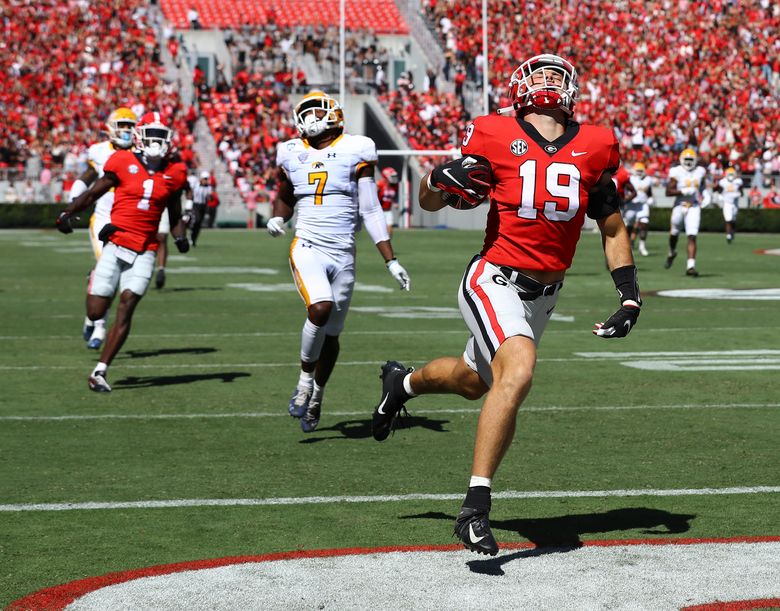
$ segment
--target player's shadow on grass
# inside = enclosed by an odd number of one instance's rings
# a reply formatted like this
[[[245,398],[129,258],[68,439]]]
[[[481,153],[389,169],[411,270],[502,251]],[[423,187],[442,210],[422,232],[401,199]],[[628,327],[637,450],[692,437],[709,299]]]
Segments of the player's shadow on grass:
[[[309,444],[325,441],[345,439],[363,439],[372,437],[371,419],[361,419],[359,420],[345,420],[328,427],[320,427],[316,429],[316,433],[331,432],[339,433],[338,435],[318,436],[307,436],[298,443]],[[444,426],[449,420],[437,420],[419,416],[405,416],[396,427],[397,430],[407,428],[420,427],[436,432],[447,432]]]
[[[532,519],[490,520],[491,528],[500,540],[500,530],[516,532],[533,543],[536,547],[485,560],[473,560],[466,563],[472,572],[493,575],[504,575],[502,565],[517,559],[553,553],[563,553],[572,551],[583,546],[580,536],[584,534],[640,530],[643,535],[667,535],[687,532],[690,528],[689,522],[695,518],[696,514],[677,514],[657,509],[638,507],[611,510],[601,513],[577,514],[546,518]],[[439,512],[429,512],[422,514],[402,516],[402,520],[424,518],[445,520],[454,523],[455,516]]]
[[[193,348],[175,348],[152,350],[130,350],[119,357],[128,358],[143,358],[169,355],[190,354],[194,354],[198,355],[212,353],[217,351],[217,349],[212,347],[195,347]]]
[[[231,383],[238,378],[249,377],[251,374],[244,372],[221,372],[223,373],[193,374],[189,374],[166,376],[148,376],[142,377],[130,376],[113,383],[114,389],[126,389],[145,388],[193,383],[205,381],[216,380],[226,383]]]
[[[223,291],[225,287],[175,287],[170,289],[169,288],[170,292],[182,292],[205,291]]]

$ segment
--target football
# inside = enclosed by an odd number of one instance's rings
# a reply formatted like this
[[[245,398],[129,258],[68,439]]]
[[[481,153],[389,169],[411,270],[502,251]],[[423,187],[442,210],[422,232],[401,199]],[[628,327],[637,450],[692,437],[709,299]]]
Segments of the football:
[[[484,200],[474,203],[470,203],[457,194],[446,192],[442,193],[442,200],[449,206],[458,210],[469,210],[475,208],[484,202]]]

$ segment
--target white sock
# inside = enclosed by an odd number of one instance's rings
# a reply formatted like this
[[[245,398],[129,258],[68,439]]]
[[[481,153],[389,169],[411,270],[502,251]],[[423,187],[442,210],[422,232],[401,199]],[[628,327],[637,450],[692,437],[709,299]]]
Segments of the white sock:
[[[102,327],[104,328],[106,324],[106,319],[105,317],[94,321],[94,324],[97,329],[98,328]]]
[[[640,246],[644,248],[645,246],[646,248],[646,244],[645,240],[640,240]]]
[[[315,362],[319,359],[321,351],[325,338],[325,326],[320,327],[315,325],[307,318],[302,330],[301,341],[301,361],[308,363]]]
[[[404,377],[403,384],[404,389],[407,394],[412,398],[418,395],[412,390],[411,383],[411,372]]]
[[[95,322],[90,319],[87,317],[85,317],[84,324],[84,326],[94,326]]]
[[[319,386],[314,380],[312,392],[311,401],[321,403],[324,392],[324,386]]]
[[[477,476],[472,475],[470,479],[469,487],[482,486],[489,488],[491,488],[492,484],[492,479],[488,478]]]
[[[93,368],[92,376],[96,375],[97,373],[101,372],[105,375],[107,372],[108,365],[106,363],[102,362],[98,362],[94,369]]]
[[[695,259],[693,258],[689,258],[687,261],[687,269],[695,268]]]
[[[299,375],[298,388],[310,390],[313,388],[313,372],[306,372],[301,370]]]

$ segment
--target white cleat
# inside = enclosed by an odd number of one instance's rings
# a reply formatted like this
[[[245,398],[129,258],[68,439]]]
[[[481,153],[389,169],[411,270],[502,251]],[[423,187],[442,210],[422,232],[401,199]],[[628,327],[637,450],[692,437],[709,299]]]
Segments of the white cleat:
[[[649,256],[649,253],[646,247],[642,244],[640,244],[639,247],[639,251],[642,256]]]
[[[106,336],[105,326],[96,326],[87,344],[87,348],[97,350],[101,347]]]
[[[95,392],[108,393],[112,391],[111,387],[105,378],[105,372],[97,372],[89,376],[88,382],[90,390]]]

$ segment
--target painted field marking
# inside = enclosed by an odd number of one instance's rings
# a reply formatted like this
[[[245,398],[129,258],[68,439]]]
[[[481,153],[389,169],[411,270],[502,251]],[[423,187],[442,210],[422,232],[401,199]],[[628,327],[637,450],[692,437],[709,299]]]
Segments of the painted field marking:
[[[628,352],[576,352],[577,356],[596,359],[620,359],[623,366],[642,370],[661,371],[747,371],[776,370],[780,369],[780,350],[767,349],[763,350],[694,351]]]
[[[713,300],[752,300],[769,301],[780,300],[780,288],[750,289],[710,288],[702,289],[678,289],[657,291],[656,295],[663,297],[676,298],[687,298]]]
[[[258,283],[229,283],[225,286],[229,288],[234,288],[246,290],[252,292],[296,292],[297,290],[293,283],[278,283],[274,284]],[[358,292],[381,293],[394,293],[393,289],[383,285],[375,285],[358,282],[354,284],[354,291]]]
[[[182,419],[218,419],[241,418],[285,418],[289,416],[286,412],[277,410],[272,412],[174,413],[152,414],[85,414],[29,416],[15,415],[0,416],[0,421],[45,422],[103,420],[159,420]],[[648,410],[670,410],[681,409],[685,410],[702,409],[780,409],[780,403],[737,403],[735,404],[691,404],[596,406],[522,406],[521,412],[607,411]],[[413,409],[411,415],[478,414],[482,410],[478,407],[466,408]],[[328,417],[367,417],[367,410],[360,411],[327,411]]]
[[[133,334],[133,338],[219,338],[242,337],[268,337],[272,336],[287,337],[300,337],[300,330],[295,331],[261,332],[218,332],[196,333],[143,333]],[[642,333],[703,333],[726,332],[732,331],[743,332],[752,330],[765,332],[780,329],[780,325],[763,325],[759,326],[707,327],[642,328]],[[467,337],[469,331],[465,328],[459,329],[425,330],[405,329],[381,330],[349,330],[348,335],[368,335],[372,336],[401,335],[449,335],[453,334]],[[24,341],[77,340],[81,337],[78,332],[73,334],[61,335],[10,335],[0,336],[0,341]],[[74,320],[78,319],[80,325],[84,318],[71,315],[53,314],[45,318],[58,319],[70,318]],[[575,330],[568,329],[545,329],[545,335],[554,334],[571,334]],[[590,327],[582,333],[590,333]]]
[[[219,499],[183,499],[110,502],[48,503],[0,504],[0,512],[95,510],[203,507],[264,506],[354,503],[399,502],[424,500],[439,501],[462,500],[463,493],[441,494],[413,493],[402,495],[382,495],[330,496],[251,498]],[[643,497],[740,495],[755,494],[780,493],[780,486],[757,486],[751,487],[702,488],[694,489],[628,489],[606,490],[556,491],[506,491],[492,493],[494,499],[576,498]]]
[[[349,309],[353,311],[368,314],[374,314],[384,318],[399,319],[461,319],[461,314],[459,308],[449,307],[415,306],[354,306]],[[560,322],[574,322],[574,317],[553,313],[550,319]]]
[[[527,541],[503,542],[500,556],[484,560],[452,544],[302,550],[206,559],[151,566],[94,576],[38,590],[9,604],[8,611],[100,611],[119,608],[180,609],[326,609],[458,609],[483,607],[486,600],[494,609],[694,609],[698,611],[738,611],[778,607],[777,575],[780,565],[780,537],[662,538],[611,540],[585,540],[576,545],[543,548]],[[414,575],[416,579],[398,579],[399,572]]]

